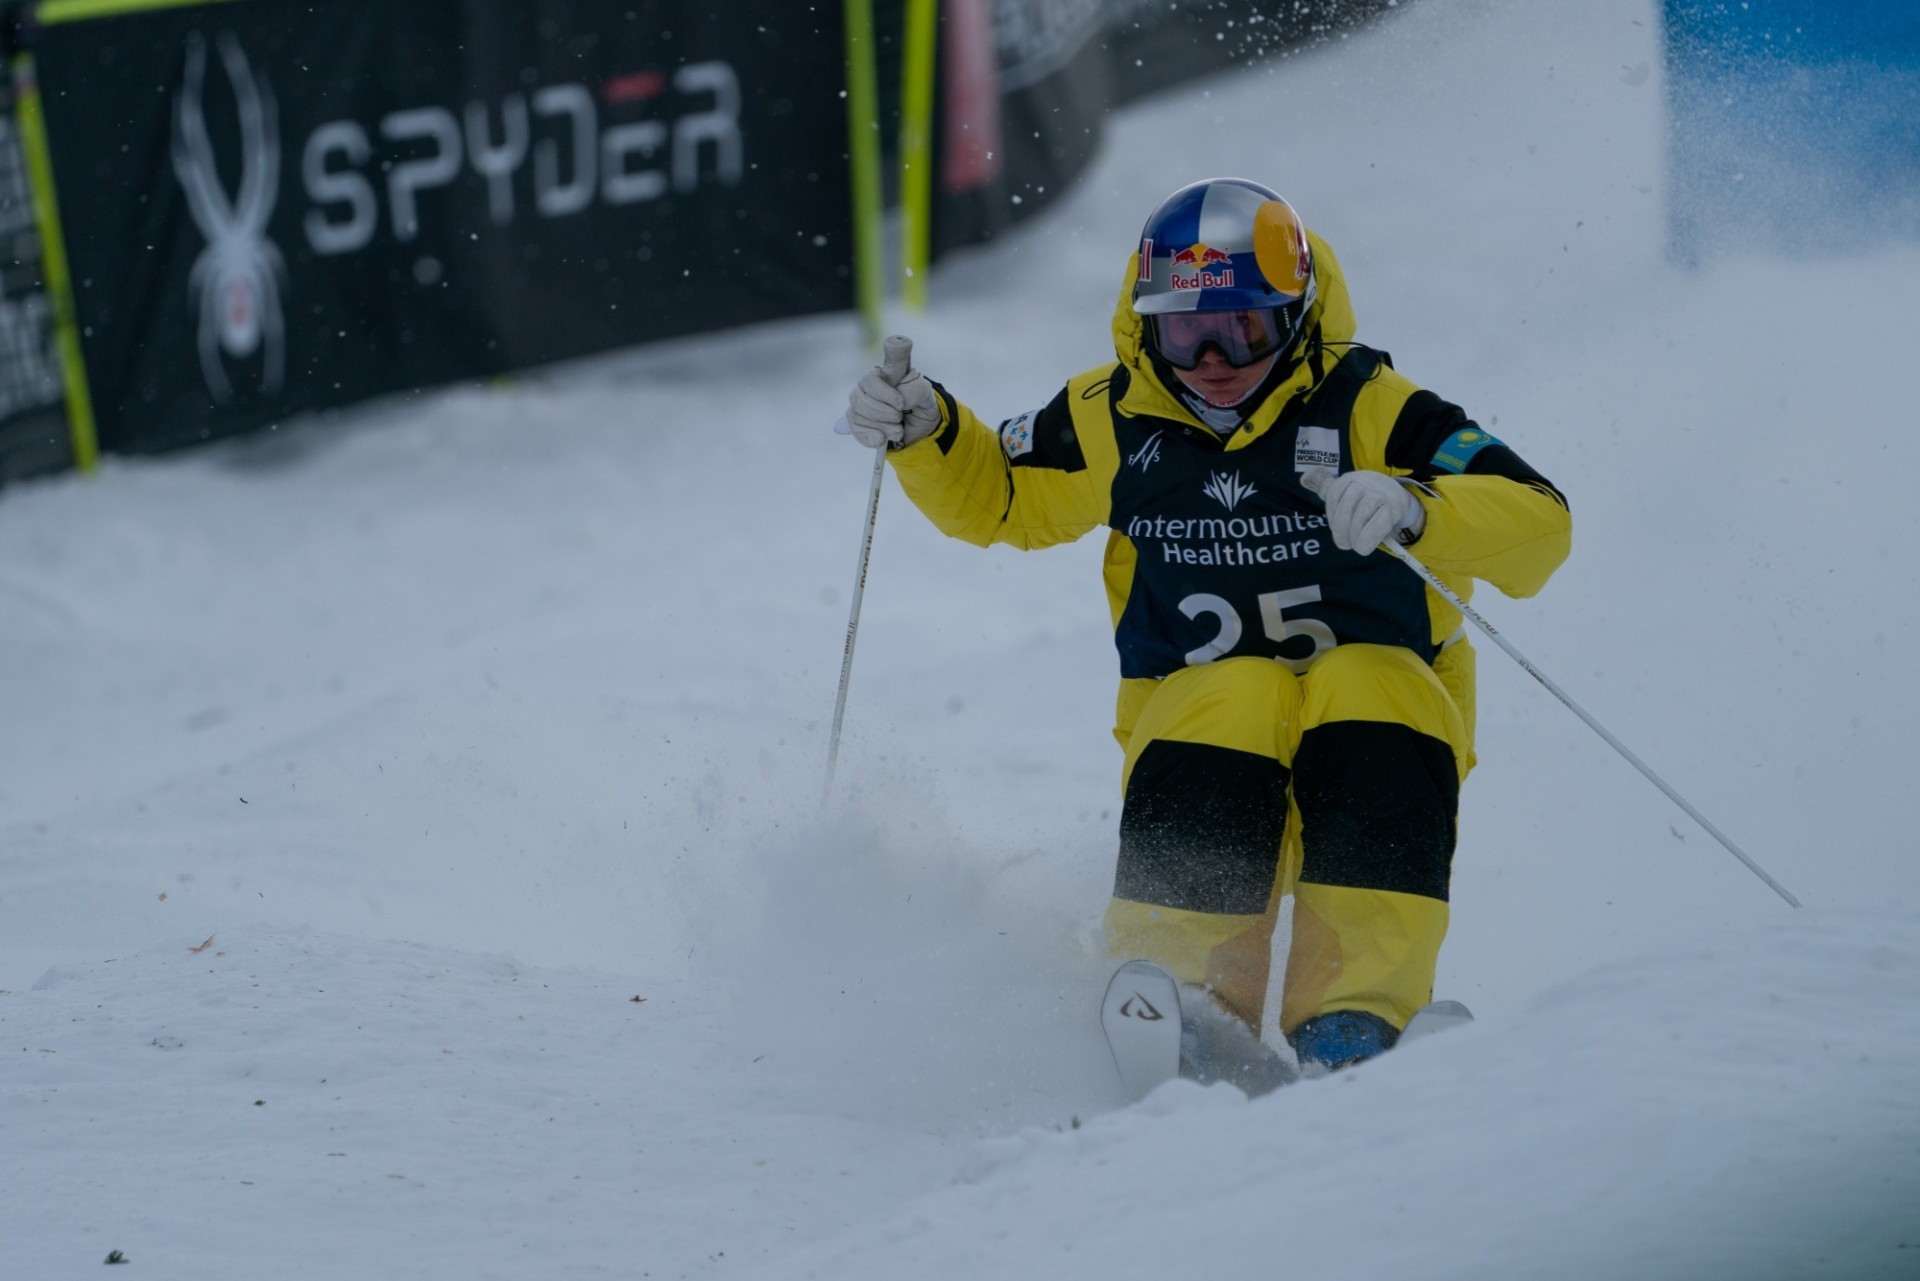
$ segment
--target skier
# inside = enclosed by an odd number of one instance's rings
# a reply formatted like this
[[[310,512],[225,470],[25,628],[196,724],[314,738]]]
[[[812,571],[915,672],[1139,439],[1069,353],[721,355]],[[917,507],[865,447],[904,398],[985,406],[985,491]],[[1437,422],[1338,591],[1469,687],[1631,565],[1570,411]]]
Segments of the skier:
[[[1153,960],[1182,984],[1188,1025],[1182,1072],[1205,1077],[1192,1025],[1260,1034],[1279,903],[1294,896],[1279,1024],[1304,1071],[1329,1071],[1385,1052],[1430,996],[1446,926],[1459,785],[1473,765],[1475,659],[1457,611],[1378,544],[1389,537],[1410,548],[1463,598],[1479,578],[1518,598],[1537,592],[1570,551],[1571,519],[1562,493],[1462,410],[1396,372],[1387,353],[1358,344],[1346,284],[1332,251],[1272,189],[1225,177],[1180,188],[1147,219],[1112,321],[1117,360],[1073,377],[1047,405],[992,427],[912,366],[909,339],[889,338],[886,362],[863,375],[849,400],[848,432],[886,455],[908,497],[945,533],[975,543],[1040,548],[1108,528],[1104,575],[1121,669],[1114,733],[1124,751],[1118,862],[1104,929],[1115,954]]]

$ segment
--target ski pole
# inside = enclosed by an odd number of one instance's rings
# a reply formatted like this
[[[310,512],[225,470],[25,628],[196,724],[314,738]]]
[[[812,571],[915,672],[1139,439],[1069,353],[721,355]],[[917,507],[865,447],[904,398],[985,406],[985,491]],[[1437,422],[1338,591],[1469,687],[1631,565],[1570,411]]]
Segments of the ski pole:
[[[1391,539],[1380,544],[1381,548],[1402,560],[1436,591],[1497,644],[1527,672],[1576,715],[1760,879],[1792,907],[1801,908],[1800,901],[1764,870],[1717,827],[1533,664],[1485,619],[1406,548]]]
[[[822,809],[829,803],[836,769],[855,644],[885,471],[885,448],[875,449],[875,457],[837,697],[829,744],[828,759],[822,792]],[[882,342],[882,377],[896,388],[910,373],[910,339],[895,334]],[[836,434],[852,434],[843,415],[835,425]]]
[[[862,603],[877,520],[877,510],[882,490],[885,470],[885,449],[875,451],[874,464],[859,557],[832,725],[821,802],[823,810],[830,801],[835,774]]]

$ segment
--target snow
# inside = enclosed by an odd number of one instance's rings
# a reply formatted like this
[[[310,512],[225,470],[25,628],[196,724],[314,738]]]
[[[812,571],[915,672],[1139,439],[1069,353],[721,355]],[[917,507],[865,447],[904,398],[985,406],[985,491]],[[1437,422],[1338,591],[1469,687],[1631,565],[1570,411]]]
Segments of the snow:
[[[1257,1101],[1177,1082],[1125,1106],[1094,1018],[1107,967],[1095,928],[1111,875],[1119,771],[1098,540],[1030,556],[943,541],[888,484],[864,611],[835,805],[818,804],[870,462],[829,427],[866,360],[849,317],[763,326],[545,371],[504,388],[437,391],[194,452],[9,488],[0,509],[0,1278],[75,1277],[119,1250],[142,1277],[892,1277],[1901,1278],[1920,1276],[1920,859],[1914,858],[1911,477],[1920,452],[1907,376],[1920,247],[1675,268],[1662,255],[1660,48],[1651,4],[1428,0],[1328,49],[1218,79],[1117,115],[1092,174],[1030,227],[935,271],[933,312],[904,320],[924,369],[994,418],[1032,407],[1107,351],[1107,319],[1139,218],[1174,184],[1225,171],[1278,185],[1342,254],[1365,337],[1418,381],[1464,403],[1571,495],[1576,554],[1537,600],[1477,602],[1507,636],[1808,904],[1791,911],[1495,649],[1483,644],[1479,768],[1467,784],[1441,993],[1474,1006],[1478,1024]]]

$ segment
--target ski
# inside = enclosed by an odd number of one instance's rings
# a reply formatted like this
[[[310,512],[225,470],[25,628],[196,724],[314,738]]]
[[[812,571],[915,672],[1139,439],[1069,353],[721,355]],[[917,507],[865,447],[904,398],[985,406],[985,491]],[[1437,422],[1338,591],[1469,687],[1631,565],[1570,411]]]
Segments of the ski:
[[[1124,1089],[1132,1100],[1141,1098],[1180,1072],[1182,1022],[1178,986],[1168,971],[1147,961],[1132,961],[1120,966],[1111,978],[1102,1003],[1101,1022]]]
[[[1463,1003],[1452,1000],[1438,1000],[1423,1007],[1412,1017],[1395,1044],[1402,1045],[1435,1033],[1473,1022],[1473,1015]]]
[[[1200,993],[1185,998],[1169,972],[1147,961],[1133,961],[1120,966],[1111,979],[1102,1006],[1102,1022],[1123,1087],[1131,1098],[1138,1099],[1177,1075],[1204,1085],[1225,1080],[1253,1098],[1296,1080],[1299,1074],[1292,1061],[1264,1043],[1241,1021]]]
[[[1255,1098],[1301,1078],[1294,1060],[1262,1042],[1246,1025],[1201,994],[1184,1000],[1178,984],[1163,967],[1138,959],[1121,965],[1111,978],[1102,1003],[1101,1021],[1122,1085],[1129,1098],[1138,1100],[1177,1075],[1204,1085],[1225,1080]],[[1438,1000],[1419,1009],[1394,1043],[1400,1046],[1473,1021],[1471,1011],[1459,1001]]]

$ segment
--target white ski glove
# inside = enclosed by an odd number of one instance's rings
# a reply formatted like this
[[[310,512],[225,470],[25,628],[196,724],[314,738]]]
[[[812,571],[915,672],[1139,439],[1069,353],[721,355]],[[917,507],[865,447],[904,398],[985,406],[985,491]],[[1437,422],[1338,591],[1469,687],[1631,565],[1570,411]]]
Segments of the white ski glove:
[[[930,436],[940,425],[940,412],[930,380],[911,367],[912,339],[896,335],[883,340],[883,362],[862,376],[851,394],[848,411],[844,419],[845,431],[868,448],[903,448]]]
[[[1326,508],[1329,533],[1338,548],[1370,555],[1388,536],[1411,535],[1401,541],[1410,542],[1424,530],[1425,512],[1415,493],[1384,473],[1363,469],[1333,476],[1323,469],[1314,468],[1301,473],[1301,483],[1322,498]]]

